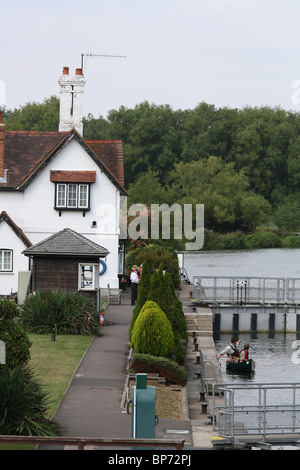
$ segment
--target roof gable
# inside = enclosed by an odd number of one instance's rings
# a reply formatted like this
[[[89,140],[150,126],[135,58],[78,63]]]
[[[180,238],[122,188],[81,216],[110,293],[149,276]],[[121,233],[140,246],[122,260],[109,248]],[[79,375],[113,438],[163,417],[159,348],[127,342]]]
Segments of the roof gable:
[[[5,211],[2,211],[0,214],[0,223],[4,221],[5,222],[7,223],[17,236],[21,239],[24,244],[24,245],[28,247],[32,245],[30,241],[26,235],[23,232],[8,215]]]
[[[74,138],[84,149],[122,194],[127,194],[123,186],[124,182],[122,145],[122,141],[89,141],[85,142],[74,128],[71,132],[48,132],[26,131],[5,131],[5,168],[7,168],[7,178],[6,183],[0,183],[0,190],[23,190],[39,173],[60,151],[65,146]]]
[[[44,240],[30,247],[22,252],[27,256],[73,256],[82,258],[86,256],[104,257],[108,255],[109,253],[107,249],[95,243],[89,239],[69,228],[65,228]]]

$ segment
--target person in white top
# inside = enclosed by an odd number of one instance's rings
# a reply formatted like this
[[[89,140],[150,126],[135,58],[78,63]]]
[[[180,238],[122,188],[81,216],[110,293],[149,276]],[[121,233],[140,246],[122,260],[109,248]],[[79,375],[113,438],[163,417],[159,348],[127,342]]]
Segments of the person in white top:
[[[237,360],[239,356],[239,352],[237,348],[237,344],[241,343],[241,340],[238,340],[238,341],[234,338],[232,338],[230,343],[217,357],[218,360],[222,355],[227,355],[227,361],[230,362],[235,361]]]
[[[137,292],[139,280],[139,269],[137,265],[134,265],[132,268],[131,275],[130,273],[131,289],[131,305],[135,305],[137,297]]]

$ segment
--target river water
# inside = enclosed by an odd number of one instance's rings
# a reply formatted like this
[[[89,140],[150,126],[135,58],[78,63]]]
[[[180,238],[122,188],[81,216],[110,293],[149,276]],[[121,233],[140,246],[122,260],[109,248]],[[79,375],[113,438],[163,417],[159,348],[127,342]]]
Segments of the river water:
[[[194,276],[226,276],[296,278],[300,278],[300,249],[263,249],[259,250],[231,251],[190,253],[184,253],[184,266],[191,281]],[[300,342],[294,333],[277,333],[271,338],[266,334],[259,332],[254,340],[250,333],[241,336],[242,344],[250,343],[250,355],[256,362],[255,374],[250,377],[226,374],[224,357],[219,360],[224,371],[223,376],[225,382],[242,383],[246,380],[258,383],[300,382],[300,350],[296,350]],[[230,343],[231,335],[227,334],[221,334],[219,339],[215,341],[217,353],[221,351]]]
[[[300,278],[300,249],[264,249],[262,250],[232,251],[189,253],[184,253],[184,266],[191,281],[194,276],[266,277],[285,278]],[[241,335],[242,344],[250,343],[250,356],[256,361],[255,373],[250,375],[229,375],[226,371],[226,357],[220,358],[223,382],[239,386],[253,384],[300,383],[300,342],[295,333],[275,333],[272,338],[266,333],[258,333],[254,339],[250,333]],[[235,405],[243,406],[248,403],[257,405],[257,392],[247,390],[245,404],[245,392],[235,392]],[[268,400],[277,404],[282,404],[289,400],[287,396],[290,392],[281,390],[277,391],[268,391]],[[231,338],[231,334],[221,334],[215,343],[217,353],[221,352],[229,343]],[[279,427],[284,426],[283,422],[285,415],[268,416],[270,422],[275,421]],[[254,415],[241,418],[247,427],[255,426]],[[296,392],[296,403],[300,403],[299,392]],[[283,449],[291,449],[289,446]]]

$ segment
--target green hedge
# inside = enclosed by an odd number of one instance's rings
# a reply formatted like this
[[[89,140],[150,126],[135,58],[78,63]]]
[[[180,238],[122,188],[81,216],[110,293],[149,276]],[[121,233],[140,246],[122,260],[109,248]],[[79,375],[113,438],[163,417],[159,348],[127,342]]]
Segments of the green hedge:
[[[175,362],[168,359],[164,357],[156,357],[148,354],[144,354],[134,353],[132,359],[131,368],[135,373],[139,373],[158,374],[163,377],[165,377],[168,383],[179,384],[177,385],[185,386],[187,381],[187,375],[185,369],[179,365]]]
[[[4,342],[6,349],[6,364],[1,366],[0,367],[1,369],[14,369],[15,367],[25,365],[30,359],[30,351],[31,343],[27,335],[15,320],[18,314],[18,309],[17,305],[13,300],[5,299],[0,301],[0,340]]]

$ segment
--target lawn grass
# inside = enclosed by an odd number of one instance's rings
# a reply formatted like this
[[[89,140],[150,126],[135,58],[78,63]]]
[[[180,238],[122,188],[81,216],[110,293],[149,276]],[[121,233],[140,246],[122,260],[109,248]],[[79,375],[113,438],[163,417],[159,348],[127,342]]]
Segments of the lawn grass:
[[[51,341],[51,335],[46,335],[28,334],[30,341],[32,341],[30,366],[32,366],[40,382],[51,395],[51,404],[49,410],[49,416],[53,417],[56,410],[65,393],[71,379],[86,350],[90,346],[93,336],[73,335],[55,335],[55,341]]]
[[[92,341],[93,336],[73,335],[56,335],[55,341],[51,341],[51,335],[46,335],[28,334],[29,338],[32,343],[30,350],[31,358],[29,364],[33,369],[39,381],[51,397],[51,401],[48,414],[51,419],[53,417],[64,395],[75,371],[81,360]],[[35,446],[7,445],[0,445],[0,450],[21,450],[26,449],[31,450]]]

